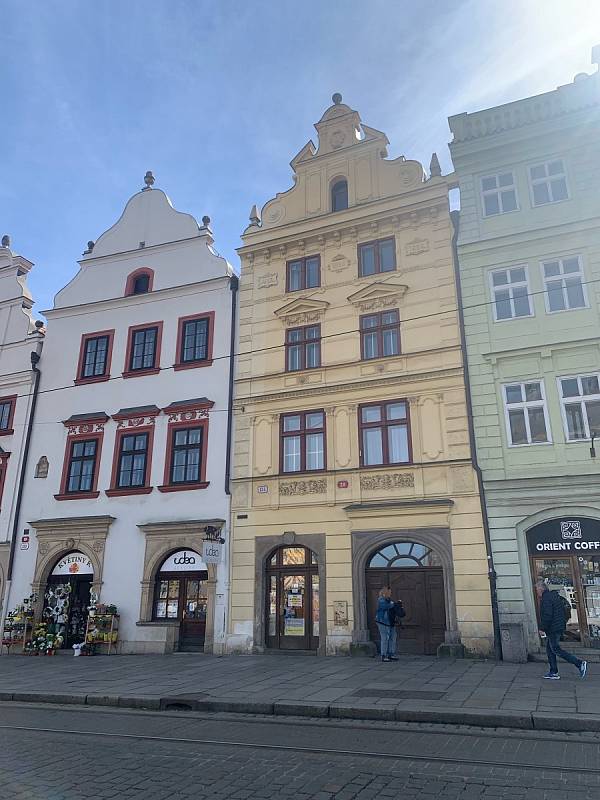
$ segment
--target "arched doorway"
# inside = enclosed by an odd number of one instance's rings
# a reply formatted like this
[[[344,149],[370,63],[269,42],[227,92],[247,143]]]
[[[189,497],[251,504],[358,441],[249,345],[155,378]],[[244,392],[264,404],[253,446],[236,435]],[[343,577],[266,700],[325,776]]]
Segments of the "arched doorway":
[[[398,541],[384,546],[373,553],[367,561],[366,574],[367,606],[368,625],[371,639],[378,643],[379,635],[375,621],[378,593],[385,586],[391,586],[393,599],[402,601],[406,613],[398,639],[398,653],[436,655],[438,646],[445,642],[446,618],[443,569],[433,550],[425,545],[410,541]]]
[[[188,652],[203,651],[205,642],[208,595],[207,584],[209,570],[199,554],[192,550],[178,550],[167,557],[157,571],[154,591],[153,616],[154,621],[171,621],[179,624],[179,650]]]
[[[84,642],[90,599],[90,592],[94,575],[93,565],[89,557],[79,551],[73,551],[61,557],[55,564],[47,580],[44,596],[44,606],[41,619],[47,623],[49,632],[63,635],[63,648],[70,648],[73,644]]]
[[[319,645],[319,620],[320,616],[318,563],[315,554],[307,547],[294,545],[280,547],[273,551],[267,560],[266,583],[266,646],[273,649],[290,650],[316,650]]]

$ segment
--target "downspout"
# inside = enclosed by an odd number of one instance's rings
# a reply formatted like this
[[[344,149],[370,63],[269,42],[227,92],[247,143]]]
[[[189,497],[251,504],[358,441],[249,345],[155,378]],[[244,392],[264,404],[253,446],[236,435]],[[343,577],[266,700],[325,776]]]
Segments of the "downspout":
[[[42,342],[39,342],[37,350],[30,353],[32,370],[35,374],[34,384],[25,440],[15,507],[12,534],[10,545],[6,585],[4,594],[0,624],[0,630],[3,630],[9,600],[19,527],[22,501],[27,470],[29,452],[38,397],[41,372],[37,365],[40,360]]]
[[[460,222],[460,211],[454,210],[450,214],[454,230],[452,240],[452,248],[458,309],[461,347],[463,364],[466,399],[466,404],[471,460],[473,468],[476,474],[482,514],[483,529],[487,555],[494,637],[494,652],[497,660],[502,660],[502,648],[497,591],[497,575],[495,570],[483,478],[481,469],[478,463],[475,436],[472,401],[467,353],[465,328],[457,243],[458,239]]]
[[[231,302],[231,326],[230,339],[229,372],[228,411],[227,422],[226,460],[225,473],[225,494],[230,495],[231,452],[232,438],[233,404],[234,380],[235,347],[236,335],[236,325],[237,297],[239,281],[236,275],[231,275],[230,280]]]

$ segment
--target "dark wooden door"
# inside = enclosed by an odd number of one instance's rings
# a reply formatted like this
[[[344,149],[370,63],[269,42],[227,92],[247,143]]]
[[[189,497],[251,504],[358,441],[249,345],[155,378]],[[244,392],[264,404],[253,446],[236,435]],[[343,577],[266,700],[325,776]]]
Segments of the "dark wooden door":
[[[392,599],[401,600],[406,613],[398,632],[397,651],[401,654],[422,654],[435,655],[438,645],[444,642],[445,626],[445,610],[443,572],[441,568],[426,568],[368,569],[366,574],[368,626],[373,641],[379,643],[379,633],[375,619],[379,589],[389,585],[392,590]]]
[[[180,628],[179,649],[183,651],[199,651],[203,650],[205,638],[206,626],[207,600],[206,583],[198,576],[191,576],[180,579]]]

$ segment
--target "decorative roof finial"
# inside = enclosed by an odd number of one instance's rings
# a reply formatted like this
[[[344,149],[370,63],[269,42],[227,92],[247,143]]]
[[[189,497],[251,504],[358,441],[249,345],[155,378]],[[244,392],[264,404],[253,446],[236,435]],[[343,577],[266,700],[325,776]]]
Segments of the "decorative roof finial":
[[[256,205],[253,205],[249,217],[250,225],[256,227],[260,226],[260,218],[258,210]]]
[[[441,177],[441,168],[437,154],[435,151],[432,155],[430,165],[430,178]]]
[[[9,234],[6,234],[2,236],[2,240],[1,241],[2,247],[9,248],[11,243]]]
[[[204,227],[209,227],[211,220],[209,216],[206,215],[202,217],[202,222]]]
[[[83,255],[86,255],[91,253],[95,245],[95,241],[91,240],[87,242],[87,250],[84,251]]]
[[[152,188],[153,184],[155,183],[155,179],[152,172],[151,171],[147,171],[144,177],[144,181],[145,185],[144,189],[141,190],[144,191]]]
[[[342,103],[342,97],[341,93],[337,92],[332,95],[332,100],[335,105],[338,105]]]

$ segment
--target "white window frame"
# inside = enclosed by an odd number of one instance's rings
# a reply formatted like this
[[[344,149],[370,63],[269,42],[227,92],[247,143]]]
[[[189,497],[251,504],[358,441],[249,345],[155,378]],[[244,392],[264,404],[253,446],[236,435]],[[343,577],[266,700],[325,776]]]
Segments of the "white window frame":
[[[482,215],[484,219],[502,216],[502,215],[520,211],[519,199],[515,177],[515,173],[513,169],[506,170],[481,176],[479,181]],[[501,192],[506,191],[511,189],[514,191],[515,196],[516,208],[509,211],[502,210]],[[498,194],[499,208],[501,209],[498,213],[490,214],[486,214],[485,203],[485,197],[494,194]],[[509,186],[500,187],[499,182],[499,176],[510,173],[512,177],[512,184]],[[496,179],[497,187],[493,189],[483,189],[483,181],[490,178]]]
[[[565,160],[561,155],[547,160],[528,165],[528,175],[530,194],[530,199],[532,208],[541,208],[570,200],[571,196]],[[548,182],[557,177],[564,177],[567,195],[565,198],[558,200],[553,199],[546,203],[535,203],[533,184],[538,184],[544,182]],[[550,176],[548,173],[548,164],[561,160],[563,167],[563,171],[558,175]],[[534,179],[532,176],[532,170],[536,167],[544,166],[546,175],[544,179]],[[549,186],[549,195],[553,194]]]
[[[578,254],[566,255],[547,258],[540,262],[540,269],[544,294],[545,309],[548,314],[559,314],[574,311],[579,311],[585,308],[589,308],[589,303],[588,294],[586,288],[585,272],[582,256]],[[570,306],[563,309],[550,310],[549,293],[547,287],[547,280],[555,280],[559,277],[564,280],[565,274],[563,271],[563,262],[568,259],[576,259],[578,260],[579,268],[579,273],[567,273],[566,276],[580,275],[584,300],[584,305],[571,308]],[[553,278],[546,278],[544,266],[554,261],[558,262],[561,270],[560,275]],[[566,288],[563,284],[562,290],[565,301],[567,300]]]
[[[490,290],[492,310],[494,322],[500,323],[511,322],[521,319],[526,319],[535,316],[533,297],[530,288],[528,264],[514,264],[503,268],[496,268],[489,270],[488,275]],[[529,315],[514,315],[514,299],[510,290],[514,286],[521,286],[526,285],[530,311]],[[494,274],[511,271],[511,269],[521,268],[525,270],[525,282],[508,283],[503,286],[494,286],[493,279]],[[507,318],[498,318],[495,291],[503,288],[508,289],[510,295],[509,300],[511,308],[512,316]]]
[[[513,381],[502,384],[501,388],[506,428],[507,441],[509,448],[516,448],[536,446],[543,446],[553,444],[551,429],[546,398],[545,387],[543,378],[533,378],[529,380]],[[507,403],[506,387],[521,386],[522,396],[525,397],[525,384],[539,383],[541,395],[541,400],[529,401],[525,400],[515,403]],[[530,408],[542,408],[543,410],[547,440],[543,442],[535,442],[531,441],[531,434],[528,410]],[[525,443],[513,443],[510,424],[509,410],[523,410],[524,414],[524,418],[528,441]]]
[[[581,387],[581,378],[596,377],[600,384],[600,373],[591,371],[573,375],[564,375],[557,377],[557,388],[561,408],[561,412],[566,443],[574,443],[590,441],[591,440],[587,408],[584,407],[585,413],[582,415],[586,437],[577,439],[573,439],[569,438],[568,426],[565,405],[570,404],[579,403],[580,405],[584,403],[586,399],[591,400],[600,400],[600,394],[594,395],[583,395]],[[578,380],[578,386],[580,390],[580,394],[576,397],[564,398],[562,392],[562,387],[561,380]]]

